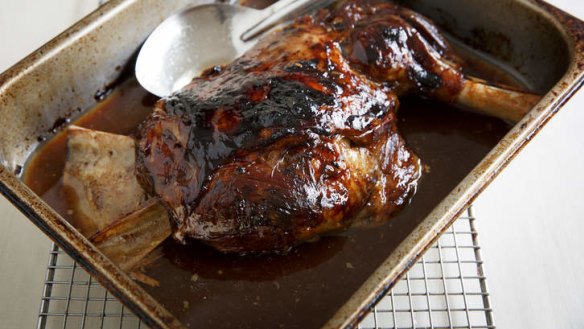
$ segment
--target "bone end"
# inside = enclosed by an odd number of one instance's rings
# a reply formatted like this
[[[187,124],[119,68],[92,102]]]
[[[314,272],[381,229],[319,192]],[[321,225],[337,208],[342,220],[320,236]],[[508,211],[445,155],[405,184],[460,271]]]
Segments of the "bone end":
[[[75,224],[85,236],[91,236],[111,223],[116,219],[135,211],[146,198],[145,193],[136,179],[135,166],[135,149],[134,140],[130,137],[107,133],[74,126],[68,128],[68,138],[67,143],[68,153],[63,176],[63,182],[66,195],[71,200]]]
[[[460,93],[455,101],[459,105],[472,111],[496,117],[515,123],[521,120],[540,100],[541,96],[526,92],[493,86],[479,81],[466,80]]]

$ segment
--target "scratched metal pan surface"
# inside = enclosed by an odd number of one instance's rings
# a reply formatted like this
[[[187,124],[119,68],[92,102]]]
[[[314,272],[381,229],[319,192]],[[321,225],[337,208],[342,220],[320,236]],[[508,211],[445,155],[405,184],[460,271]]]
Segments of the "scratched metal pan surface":
[[[324,254],[316,263],[296,265],[272,260],[270,264],[277,267],[278,276],[268,275],[271,265],[259,264],[265,278],[239,276],[237,288],[253,283],[264,290],[284,288],[288,278],[307,276],[302,291],[282,291],[266,302],[248,295],[250,302],[262,306],[247,312],[247,318],[263,319],[263,327],[274,327],[273,318],[290,319],[289,327],[315,327],[334,328],[355,326],[374,302],[378,300],[505,166],[581,86],[584,67],[584,23],[569,15],[538,0],[409,0],[402,3],[431,18],[445,31],[468,44],[497,58],[519,73],[536,90],[545,95],[539,104],[517,124],[503,133],[491,144],[478,141],[482,148],[475,163],[465,163],[469,167],[453,185],[435,187],[446,191],[435,202],[418,205],[428,210],[401,227],[398,221],[416,212],[407,207],[397,217],[386,249],[364,250],[359,263],[344,262],[337,254]],[[82,266],[150,326],[157,328],[206,327],[259,327],[258,323],[245,323],[244,318],[229,318],[229,314],[237,316],[240,304],[228,300],[214,300],[219,307],[191,304],[187,316],[181,299],[178,307],[160,291],[169,290],[171,294],[179,294],[180,286],[168,286],[157,290],[140,284],[121,271],[60,215],[22,182],[21,175],[28,158],[51,132],[58,123],[96,105],[95,95],[109,88],[120,76],[147,35],[168,15],[188,5],[206,1],[113,0],[75,25],[4,73],[0,77],[0,191],[44,232],[54,240]],[[351,245],[360,233],[343,237],[326,239],[320,242],[334,251],[338,246],[343,254],[343,245],[358,249],[361,245]],[[287,298],[298,303],[297,308],[290,306],[288,314],[266,314],[273,311],[261,303],[276,305]],[[222,315],[223,321],[212,323],[199,321],[197,315],[214,313]],[[327,281],[317,275],[325,266],[337,276]],[[462,159],[448,158],[450,169],[462,166]],[[334,281],[342,282],[345,274],[353,279],[349,285],[335,286]],[[214,279],[214,284],[228,287],[230,280]],[[319,244],[310,244],[299,249],[315,251]],[[435,139],[454,134],[438,130]],[[416,130],[405,138],[415,144]],[[313,305],[332,304],[325,312]],[[204,296],[211,301],[220,295]],[[416,196],[411,206],[416,206]]]

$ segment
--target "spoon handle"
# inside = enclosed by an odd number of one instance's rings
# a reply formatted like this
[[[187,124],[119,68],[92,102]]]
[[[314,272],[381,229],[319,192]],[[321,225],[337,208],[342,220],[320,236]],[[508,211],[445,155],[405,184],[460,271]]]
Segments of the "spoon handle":
[[[263,33],[280,23],[291,18],[300,16],[318,8],[327,6],[336,0],[280,0],[272,5],[262,10],[260,15],[261,19],[254,25],[244,32],[241,36],[242,41],[248,41]]]

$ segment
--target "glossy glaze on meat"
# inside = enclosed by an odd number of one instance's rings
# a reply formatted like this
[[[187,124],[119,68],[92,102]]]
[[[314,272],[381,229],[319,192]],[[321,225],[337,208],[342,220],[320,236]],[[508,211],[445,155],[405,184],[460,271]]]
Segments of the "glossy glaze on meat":
[[[304,17],[283,29],[265,36],[253,49],[230,65],[212,68],[179,92],[157,103],[154,113],[142,126],[138,142],[138,165],[143,185],[162,200],[171,213],[175,238],[180,241],[190,238],[199,239],[221,251],[242,253],[286,250],[298,243],[315,239],[324,234],[346,228],[351,225],[373,223],[385,220],[408,201],[414,191],[421,172],[419,159],[407,148],[397,130],[398,95],[415,94],[451,102],[462,87],[462,77],[458,70],[458,61],[429,21],[409,10],[390,3],[350,1],[334,9],[323,10],[313,17]]]

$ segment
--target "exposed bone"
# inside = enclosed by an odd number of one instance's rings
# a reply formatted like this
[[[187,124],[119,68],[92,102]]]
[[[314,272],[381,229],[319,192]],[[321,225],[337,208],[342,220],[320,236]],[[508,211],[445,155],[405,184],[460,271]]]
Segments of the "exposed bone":
[[[104,254],[124,271],[129,271],[143,258],[167,238],[171,233],[171,229],[167,212],[161,204],[155,200],[150,200],[144,207],[129,215],[116,221],[102,230],[90,239],[100,251]]]
[[[482,81],[474,79],[468,79],[464,81],[464,85],[462,90],[457,97],[456,103],[468,109],[484,114],[496,117],[516,123],[535,106],[541,98],[541,96],[525,92],[490,85]]]
[[[135,164],[135,141],[130,137],[71,126],[68,130],[68,154],[63,178],[64,188],[71,201],[73,212],[73,224],[107,256],[124,271],[129,271],[145,256],[169,236],[171,232],[168,215],[164,207],[154,200],[146,201],[146,195],[136,179]]]
[[[82,234],[88,237],[112,223],[113,221],[137,210],[147,197],[136,179],[135,166],[135,151],[134,140],[130,137],[91,130],[75,126],[71,126],[68,130],[68,139],[67,143],[68,153],[63,176],[64,189],[72,205],[74,225],[79,228]]]

